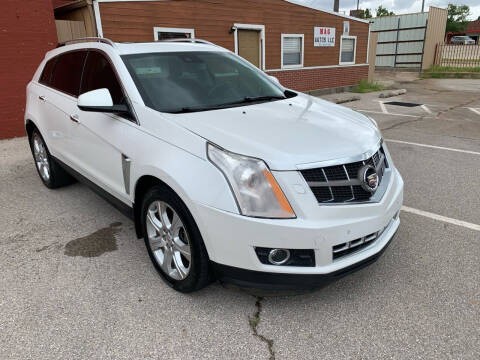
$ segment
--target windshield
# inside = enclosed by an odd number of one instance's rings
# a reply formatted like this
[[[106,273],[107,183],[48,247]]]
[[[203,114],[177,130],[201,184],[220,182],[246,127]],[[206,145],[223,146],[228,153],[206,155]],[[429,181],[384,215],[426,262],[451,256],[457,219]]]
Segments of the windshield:
[[[277,86],[257,70],[233,54],[226,52],[177,52],[173,53],[155,53],[126,55],[122,57],[146,105],[161,112],[176,113],[190,112],[239,106],[249,103],[272,101],[293,96],[290,92],[285,93]]]

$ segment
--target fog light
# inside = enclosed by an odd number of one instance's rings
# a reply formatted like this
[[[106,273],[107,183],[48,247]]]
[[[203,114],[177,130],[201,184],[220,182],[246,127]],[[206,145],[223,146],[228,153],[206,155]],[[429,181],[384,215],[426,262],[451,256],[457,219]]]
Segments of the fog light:
[[[290,258],[290,251],[287,249],[273,249],[269,251],[268,260],[271,264],[276,265],[281,265],[287,262]]]

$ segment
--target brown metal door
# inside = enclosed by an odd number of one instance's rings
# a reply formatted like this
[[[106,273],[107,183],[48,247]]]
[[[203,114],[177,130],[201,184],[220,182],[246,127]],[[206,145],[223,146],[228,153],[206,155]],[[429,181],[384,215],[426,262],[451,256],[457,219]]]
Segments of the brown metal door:
[[[238,54],[256,66],[260,68],[261,67],[260,50],[260,32],[256,30],[248,30],[238,29]]]

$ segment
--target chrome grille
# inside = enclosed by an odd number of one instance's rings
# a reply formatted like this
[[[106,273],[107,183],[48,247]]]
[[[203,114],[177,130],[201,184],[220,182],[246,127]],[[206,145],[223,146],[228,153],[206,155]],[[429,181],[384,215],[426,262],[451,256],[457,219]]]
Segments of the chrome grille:
[[[371,165],[375,167],[379,178],[379,184],[381,183],[385,170],[388,166],[383,148],[381,148],[369,158],[363,161],[359,161],[345,164],[312,169],[302,170],[301,172],[319,203],[335,203],[358,202],[368,201],[373,194],[362,187],[358,172],[363,165]]]
[[[389,224],[379,231],[357,239],[351,241],[336,245],[332,247],[332,256],[333,260],[335,260],[342,257],[359,251],[367,247],[375,242],[384,232],[392,223],[395,218],[389,222]]]

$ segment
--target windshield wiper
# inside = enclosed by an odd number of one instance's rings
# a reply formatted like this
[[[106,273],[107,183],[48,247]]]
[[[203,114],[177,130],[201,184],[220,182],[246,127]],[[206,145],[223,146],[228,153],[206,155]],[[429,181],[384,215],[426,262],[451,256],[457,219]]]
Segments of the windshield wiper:
[[[276,96],[267,96],[249,97],[245,97],[242,102],[253,102],[260,101],[277,100],[286,99],[286,97],[284,96],[274,95]]]
[[[274,95],[271,96],[246,97],[243,98],[243,99],[236,101],[217,105],[201,107],[202,106],[196,107],[184,107],[180,109],[169,112],[175,114],[205,111],[226,108],[230,106],[238,105],[256,102],[263,101],[276,100],[280,100],[288,98],[284,96]]]

